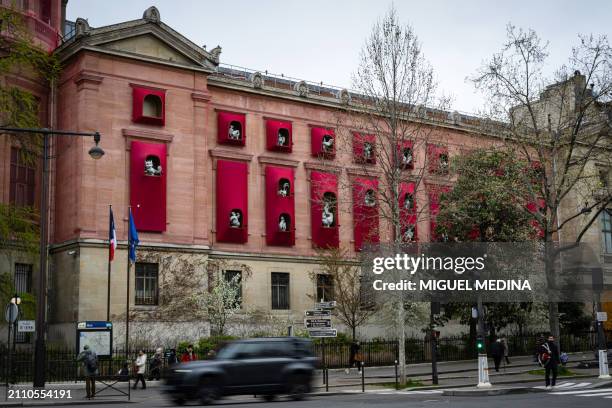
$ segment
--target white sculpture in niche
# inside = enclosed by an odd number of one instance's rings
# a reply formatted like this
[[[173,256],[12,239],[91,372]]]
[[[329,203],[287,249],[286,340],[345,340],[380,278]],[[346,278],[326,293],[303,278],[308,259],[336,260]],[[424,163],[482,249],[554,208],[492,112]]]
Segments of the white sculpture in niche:
[[[322,215],[322,225],[325,227],[332,227],[334,223],[334,217],[332,205],[332,204],[328,202],[324,204]]]
[[[228,135],[230,139],[235,140],[240,140],[241,138],[240,124],[237,122],[232,122],[229,127]]]
[[[230,220],[230,226],[234,228],[238,228],[242,227],[242,215],[240,211],[238,210],[232,210],[229,218]]]
[[[277,141],[277,146],[283,146],[283,147],[288,145],[288,137],[289,133],[287,129],[282,128],[278,130]]]
[[[413,160],[412,154],[412,150],[409,148],[405,148],[403,149],[402,160],[402,164],[407,167],[408,166],[412,163],[412,158]]]
[[[376,200],[374,191],[370,189],[371,190],[367,190],[364,197],[364,202],[366,206],[371,207],[375,206],[376,204]]]
[[[162,167],[160,163],[158,158],[155,156],[148,156],[145,160],[144,167],[145,175],[154,176],[161,176],[162,174]]]
[[[414,239],[415,231],[415,227],[413,226],[408,226],[405,231],[403,235],[403,238],[405,242],[412,242]]]
[[[410,193],[406,193],[404,197],[403,208],[407,210],[413,209],[414,204],[414,200],[412,195]]]
[[[278,194],[279,195],[283,197],[288,197],[290,194],[290,182],[285,179],[281,179],[280,181],[280,185],[279,189]]]
[[[365,142],[363,146],[363,155],[365,160],[368,161],[372,159],[373,155],[373,147],[371,143],[367,142]]]
[[[328,135],[324,135],[323,137],[322,144],[322,148],[323,152],[328,153],[333,151],[333,146],[334,140],[332,136]]]
[[[289,229],[289,216],[285,214],[281,214],[279,218],[279,231],[283,232],[287,232]]]
[[[444,171],[448,169],[449,163],[448,155],[446,154],[440,154],[439,159],[439,165],[441,170]]]

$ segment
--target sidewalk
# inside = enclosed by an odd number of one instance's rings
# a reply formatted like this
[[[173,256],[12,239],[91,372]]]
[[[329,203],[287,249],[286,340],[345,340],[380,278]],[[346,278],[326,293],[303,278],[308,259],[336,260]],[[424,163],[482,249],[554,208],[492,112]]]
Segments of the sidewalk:
[[[532,387],[543,384],[543,376],[528,374],[528,371],[539,369],[538,365],[532,361],[532,356],[516,356],[511,359],[511,365],[502,366],[499,373],[493,370],[493,361],[489,361],[489,375],[493,388],[481,390],[475,387],[477,380],[477,362],[473,360],[438,363],[439,382],[437,386],[431,384],[431,363],[407,365],[408,378],[414,381],[419,381],[423,386],[410,389],[415,391],[420,390],[444,390],[444,395],[495,395],[513,392],[538,392]],[[97,389],[100,393],[95,399],[90,401],[85,399],[85,388],[83,382],[71,383],[48,383],[44,390],[70,390],[72,398],[60,400],[37,400],[27,399],[5,401],[5,387],[0,385],[0,407],[64,405],[114,403],[128,403],[127,396],[111,396],[118,393],[108,389],[103,391],[104,384],[97,383]],[[322,382],[322,370],[317,370],[313,382],[313,395],[334,395],[352,393],[361,393],[361,374],[354,368],[348,375],[341,369],[329,370],[329,392],[325,391],[326,387]],[[374,392],[394,391],[395,375],[395,367],[365,367],[365,388],[367,392]],[[589,379],[588,382],[594,386],[611,386],[612,382],[597,380],[598,368],[581,369],[577,367],[581,361],[592,361],[592,353],[575,353],[570,355],[570,360],[567,367],[577,375],[569,377],[559,377],[559,382],[575,378]],[[159,397],[159,387],[162,381],[147,381],[147,391],[131,390],[131,403],[145,403],[148,398]],[[20,384],[9,387],[12,390],[32,390],[31,384]],[[119,390],[127,392],[127,383],[117,383]],[[410,392],[407,389],[398,392]]]

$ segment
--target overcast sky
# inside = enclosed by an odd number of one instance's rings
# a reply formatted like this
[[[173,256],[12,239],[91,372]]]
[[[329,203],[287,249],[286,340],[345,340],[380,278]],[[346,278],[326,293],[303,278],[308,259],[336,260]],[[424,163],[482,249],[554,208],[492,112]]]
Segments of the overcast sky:
[[[139,18],[147,7],[154,5],[159,9],[162,20],[197,44],[206,45],[209,50],[218,45],[222,46],[221,62],[235,65],[343,87],[351,87],[351,75],[355,70],[360,50],[375,21],[385,14],[391,2],[386,0],[234,0],[228,1],[186,0],[69,0],[67,18],[72,21],[78,17],[87,18],[90,25],[97,27]],[[571,1],[535,0],[508,1],[476,0],[449,1],[435,0],[418,1],[396,0],[395,4],[400,20],[413,26],[422,43],[424,53],[434,67],[442,90],[453,97],[453,109],[476,113],[484,104],[483,98],[465,78],[475,72],[483,60],[500,50],[505,38],[506,25],[510,22],[519,27],[535,29],[541,37],[549,42],[549,70],[553,69],[566,61],[579,33],[612,35],[612,0],[595,1],[575,0]]]

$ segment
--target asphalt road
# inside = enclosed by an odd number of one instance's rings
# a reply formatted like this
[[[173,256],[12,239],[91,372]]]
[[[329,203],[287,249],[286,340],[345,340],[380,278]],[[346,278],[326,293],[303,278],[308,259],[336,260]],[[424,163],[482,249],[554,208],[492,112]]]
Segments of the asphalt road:
[[[449,408],[473,408],[477,407],[496,408],[563,407],[573,408],[580,407],[610,407],[612,403],[612,388],[599,390],[581,391],[573,394],[563,393],[533,393],[513,395],[460,397],[454,396],[443,396],[438,392],[415,391],[405,392],[386,391],[369,392],[362,394],[330,395],[321,395],[311,396],[307,400],[296,402],[281,398],[273,402],[266,402],[261,399],[250,396],[242,396],[225,398],[217,402],[215,406],[233,408],[245,407],[258,408],[368,408],[381,407],[392,408],[419,407],[436,408],[440,407]],[[168,407],[173,405],[156,390],[150,389],[145,391],[137,390],[134,395],[134,403],[107,404],[110,407],[124,407],[128,408],[145,407]],[[198,406],[195,402],[186,406]],[[85,403],[82,407],[91,406]]]

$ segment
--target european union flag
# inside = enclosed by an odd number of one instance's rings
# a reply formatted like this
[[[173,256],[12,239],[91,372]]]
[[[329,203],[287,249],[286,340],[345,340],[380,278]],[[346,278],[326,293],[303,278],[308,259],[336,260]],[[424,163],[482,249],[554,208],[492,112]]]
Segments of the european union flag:
[[[129,209],[129,222],[128,239],[129,255],[129,259],[132,263],[136,263],[136,248],[139,243],[138,235],[130,207]]]

